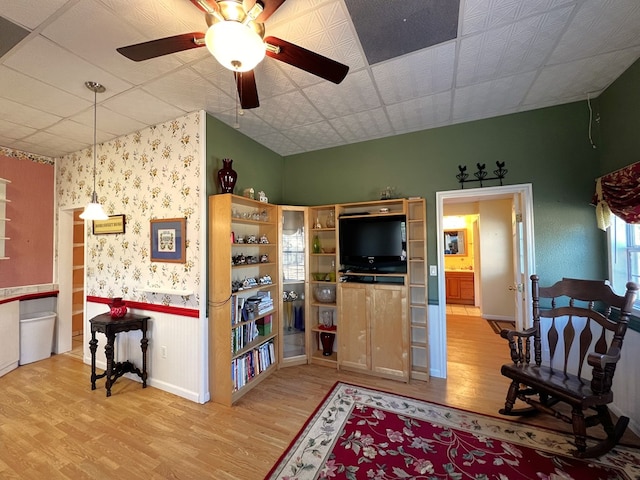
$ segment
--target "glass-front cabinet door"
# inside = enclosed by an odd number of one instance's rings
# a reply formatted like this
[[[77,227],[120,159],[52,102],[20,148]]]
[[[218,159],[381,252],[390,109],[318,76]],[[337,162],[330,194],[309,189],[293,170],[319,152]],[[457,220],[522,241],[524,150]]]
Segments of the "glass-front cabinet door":
[[[280,306],[281,317],[280,326],[280,364],[284,366],[302,364],[307,363],[307,353],[308,335],[305,314],[305,307],[307,296],[307,285],[306,281],[308,260],[307,239],[308,223],[307,207],[279,206],[280,219],[279,230],[281,251],[279,256],[280,262],[280,271],[282,275]]]

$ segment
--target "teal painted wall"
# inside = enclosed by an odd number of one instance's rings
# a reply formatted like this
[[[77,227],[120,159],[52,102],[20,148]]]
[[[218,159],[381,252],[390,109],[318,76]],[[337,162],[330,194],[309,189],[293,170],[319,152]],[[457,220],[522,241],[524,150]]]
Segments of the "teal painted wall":
[[[640,160],[640,136],[639,132],[640,118],[640,60],[638,60],[598,98],[600,118],[600,140],[598,144],[601,165],[600,174],[605,174]]]
[[[256,193],[261,190],[265,192],[271,203],[282,204],[283,158],[267,148],[242,134],[242,130],[235,129],[207,114],[206,119],[206,146],[207,196],[218,193],[217,172],[222,166],[222,158],[229,158],[233,160],[233,168],[239,176],[233,193],[241,195],[245,187],[253,187]]]
[[[545,284],[563,277],[603,278],[606,270],[604,254],[605,238],[596,228],[594,210],[589,204],[598,170],[598,152],[591,147],[588,137],[588,107],[586,102],[575,103],[391,137],[340,147],[285,157],[283,196],[285,203],[307,205],[371,200],[379,198],[379,191],[387,185],[395,187],[399,196],[419,195],[427,200],[428,263],[436,265],[435,214],[435,192],[460,189],[455,177],[458,164],[467,165],[469,174],[476,171],[476,163],[486,163],[490,171],[494,169],[496,161],[506,161],[509,172],[504,184],[533,183],[536,256],[536,270]],[[429,285],[429,301],[437,302],[437,282],[431,281]]]

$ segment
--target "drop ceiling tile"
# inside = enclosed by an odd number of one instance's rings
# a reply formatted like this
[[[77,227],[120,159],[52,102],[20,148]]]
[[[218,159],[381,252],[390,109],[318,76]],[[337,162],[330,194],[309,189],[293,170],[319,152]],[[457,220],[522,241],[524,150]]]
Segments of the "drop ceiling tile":
[[[442,125],[450,121],[451,115],[451,91],[441,93],[387,106],[386,108],[392,127],[396,133],[406,133],[426,128],[430,128]]]
[[[155,125],[182,116],[187,112],[169,104],[150,94],[140,89],[128,91],[116,97],[106,100],[103,104],[104,107],[115,111],[140,122],[150,125]]]
[[[330,82],[323,82],[302,90],[307,97],[326,118],[332,118],[339,117],[367,110],[381,106],[381,101],[371,79],[369,72],[365,70],[349,74],[341,84],[337,85]]]
[[[35,129],[14,123],[0,118],[0,137],[6,139],[16,140],[32,134],[36,131]]]
[[[560,63],[616,50],[633,45],[640,45],[640,2],[636,0],[585,0],[578,11],[566,32],[550,58],[549,63]]]
[[[11,119],[12,122],[26,126],[38,130],[49,126],[59,121],[62,117],[55,115],[24,105],[18,103],[8,99],[0,97],[0,111],[5,119]]]
[[[187,112],[198,110],[205,104],[208,111],[222,111],[232,107],[235,100],[191,69],[182,69],[173,72],[145,85],[143,89],[156,97]]]
[[[310,147],[314,150],[333,147],[342,144],[343,140],[336,130],[327,122],[323,121],[317,123],[297,126],[289,129],[283,130],[283,134],[295,143],[299,145],[303,145],[305,149]]]
[[[97,67],[74,55],[41,36],[40,36],[19,47],[20,55],[15,55],[6,60],[5,65],[32,77],[40,79],[44,82],[74,95],[93,100],[93,94],[84,85],[85,80],[96,81],[103,84],[107,89],[103,96],[107,97],[128,89],[131,85],[101,68]]]
[[[458,31],[460,0],[407,0],[396,2],[390,9],[388,0],[344,0],[369,64],[372,65],[456,39]]]
[[[516,21],[520,20],[530,15],[536,15],[569,3],[575,3],[576,0],[466,0],[465,3],[461,31],[463,36],[488,30]]]
[[[204,13],[189,1],[183,0],[98,0],[121,17],[125,19],[144,36],[149,39],[165,37],[194,31],[205,32],[207,28]],[[85,1],[95,1],[93,0],[81,0]]]
[[[65,4],[69,0],[48,0],[45,2],[39,2],[20,0],[2,0],[2,4],[0,7],[0,15],[28,28],[32,30],[39,26],[43,22]]]
[[[454,94],[453,115],[453,120],[485,118],[507,111],[514,111],[524,99],[536,76],[536,72],[529,72],[456,89]]]
[[[0,96],[6,97],[13,101],[54,114],[58,114],[64,116],[72,115],[92,105],[92,103],[84,99],[75,96],[21,73],[0,65]],[[34,96],[33,92],[38,92],[38,96]]]
[[[565,7],[532,17],[477,35],[468,36],[461,40],[456,82],[458,87],[481,82],[497,77],[510,75],[536,69],[544,64],[571,17],[572,7]]]
[[[70,149],[70,151],[78,151],[85,147],[85,143],[78,142],[67,138],[63,138],[57,135],[43,131],[39,131],[23,139],[23,142],[28,143],[32,143],[36,145],[40,145],[55,151]]]
[[[146,128],[147,124],[125,116],[110,109],[98,104],[97,109],[97,135],[101,142],[117,136],[123,135]],[[94,120],[93,107],[69,119],[75,122],[93,128],[93,122]]]
[[[252,138],[267,136],[274,132],[274,128],[256,115],[254,110],[239,110],[236,116],[236,110],[234,108],[225,111],[213,114],[214,117],[232,127],[237,128],[239,132]]]
[[[168,55],[141,62],[135,62],[118,53],[116,49],[122,46],[138,43],[147,39],[141,36],[136,30],[120,17],[103,6],[92,2],[83,1],[74,5],[62,14],[58,19],[43,30],[42,35],[89,62],[98,65],[103,69],[126,80],[130,84],[138,85],[164,74],[182,65],[179,55]],[[86,38],[91,38],[91,41],[79,41]],[[68,27],[73,24],[73,28]]]
[[[309,101],[309,100],[298,91],[294,91],[283,95],[267,99],[261,102],[261,106],[255,110],[256,115],[266,122],[277,127],[281,130],[287,130],[295,126],[305,125],[321,121],[322,117]]]
[[[280,38],[349,66],[351,71],[361,68],[366,65],[358,40],[353,31],[346,11],[339,2],[329,2],[279,25],[272,29],[267,21],[267,34]],[[281,62],[279,65],[294,82],[302,87],[323,81],[315,76]]]
[[[451,88],[453,80],[456,46],[454,42],[450,42],[376,65],[371,70],[380,95],[384,103],[388,105],[417,97],[421,97],[444,91]]]
[[[305,149],[288,138],[279,131],[273,131],[267,135],[254,137],[254,140],[266,147],[282,156],[291,155],[305,151]]]
[[[341,137],[349,143],[353,143],[378,138],[389,136],[395,134],[383,107],[365,111],[339,117],[329,120],[334,129],[339,132]]]
[[[610,53],[558,65],[554,65],[543,69],[539,76],[534,83],[525,101],[526,104],[538,104],[553,101],[557,103],[567,96],[578,94],[585,98],[588,93],[604,89],[609,85],[640,56],[640,46],[633,49]]]

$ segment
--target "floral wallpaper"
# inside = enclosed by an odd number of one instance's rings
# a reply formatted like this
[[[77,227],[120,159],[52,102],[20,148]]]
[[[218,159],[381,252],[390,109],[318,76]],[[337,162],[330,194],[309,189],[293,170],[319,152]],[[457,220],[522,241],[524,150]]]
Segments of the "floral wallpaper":
[[[91,228],[87,228],[85,268],[88,279],[86,294],[90,296],[117,297],[142,302],[198,308],[200,303],[199,290],[205,272],[200,272],[200,259],[206,252],[206,245],[200,245],[200,230],[207,227],[201,207],[204,183],[201,179],[204,157],[200,135],[201,112],[194,112],[178,119],[158,125],[97,145],[96,190],[100,201],[108,215],[126,214],[125,234],[92,235]],[[91,148],[58,159],[56,183],[59,208],[82,206],[90,201],[93,188],[93,153]],[[150,262],[150,219],[186,218],[186,263]],[[167,290],[194,292],[188,296],[170,293],[150,293],[143,291],[146,286]]]

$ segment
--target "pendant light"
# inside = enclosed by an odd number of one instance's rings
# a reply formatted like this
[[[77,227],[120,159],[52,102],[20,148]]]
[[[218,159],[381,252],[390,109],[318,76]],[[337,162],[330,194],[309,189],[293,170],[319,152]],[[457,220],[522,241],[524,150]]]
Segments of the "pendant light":
[[[104,211],[102,205],[98,202],[98,198],[96,190],[96,169],[97,147],[97,93],[102,93],[106,90],[104,86],[96,82],[88,81],[84,83],[88,89],[94,92],[94,130],[93,153],[93,189],[91,201],[85,208],[83,212],[79,217],[85,220],[105,220],[109,218],[107,214]]]

